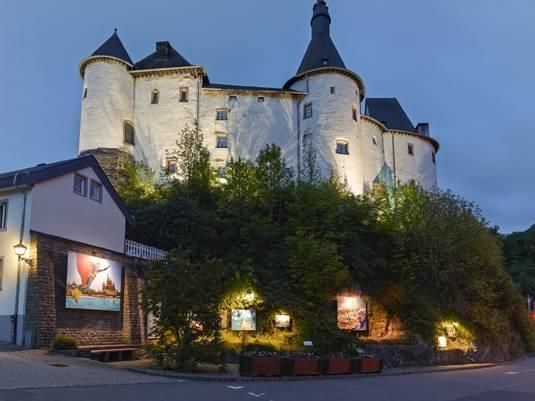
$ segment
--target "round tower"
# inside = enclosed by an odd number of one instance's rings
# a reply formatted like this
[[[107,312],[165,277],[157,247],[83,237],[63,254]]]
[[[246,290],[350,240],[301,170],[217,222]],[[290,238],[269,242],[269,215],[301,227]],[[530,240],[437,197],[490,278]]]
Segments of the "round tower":
[[[132,159],[133,148],[136,142],[133,111],[134,107],[134,79],[130,73],[133,63],[115,30],[114,34],[90,56],[80,63],[80,74],[83,80],[80,135],[79,140],[79,155],[93,154],[97,159],[114,184],[123,180],[122,168],[126,162]]]
[[[301,161],[310,148],[315,152],[317,163],[324,177],[334,172],[354,193],[362,193],[364,189],[361,146],[358,134],[359,130],[360,108],[361,100],[365,95],[365,89],[362,79],[355,73],[347,69],[330,36],[331,17],[325,0],[318,0],[313,9],[313,14],[311,22],[312,36],[310,43],[297,73],[285,84],[284,88],[307,92],[305,98],[300,102],[299,109],[301,148]]]

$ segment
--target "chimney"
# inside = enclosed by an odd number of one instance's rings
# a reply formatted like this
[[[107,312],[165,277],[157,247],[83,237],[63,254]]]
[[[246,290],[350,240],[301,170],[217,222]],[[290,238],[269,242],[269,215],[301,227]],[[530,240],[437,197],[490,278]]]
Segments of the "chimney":
[[[169,55],[171,47],[170,43],[168,41],[164,41],[162,42],[157,42],[156,45],[156,51],[158,56],[165,58],[167,58]]]
[[[430,136],[430,130],[429,123],[418,123],[417,127],[416,127],[418,134],[428,137]]]

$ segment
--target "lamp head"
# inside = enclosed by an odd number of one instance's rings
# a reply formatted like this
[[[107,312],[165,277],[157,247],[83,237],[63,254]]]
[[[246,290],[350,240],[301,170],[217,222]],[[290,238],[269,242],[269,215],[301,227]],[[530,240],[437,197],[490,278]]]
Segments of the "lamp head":
[[[27,248],[22,242],[14,246],[14,250],[15,254],[19,257],[21,257],[26,253],[27,249]]]

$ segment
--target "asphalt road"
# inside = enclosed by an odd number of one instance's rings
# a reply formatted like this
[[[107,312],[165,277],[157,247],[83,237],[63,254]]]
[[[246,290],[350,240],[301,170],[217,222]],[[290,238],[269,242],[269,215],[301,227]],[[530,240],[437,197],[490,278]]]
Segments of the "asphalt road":
[[[193,382],[64,387],[60,388],[4,390],[0,391],[0,401],[187,401],[251,401],[255,400],[268,401],[323,401],[336,400],[411,401],[535,401],[535,357],[510,365],[478,370],[423,374],[392,377],[376,377],[352,379],[293,382],[239,383],[213,383]]]

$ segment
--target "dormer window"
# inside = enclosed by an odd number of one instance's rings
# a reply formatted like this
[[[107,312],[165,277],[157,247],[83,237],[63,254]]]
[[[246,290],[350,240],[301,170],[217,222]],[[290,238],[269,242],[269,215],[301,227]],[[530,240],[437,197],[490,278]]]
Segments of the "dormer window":
[[[216,114],[216,120],[220,121],[224,121],[228,120],[228,109],[217,109]]]
[[[124,124],[124,142],[128,144],[133,145],[135,144],[135,129],[133,124],[129,121],[125,121]]]
[[[155,89],[155,90],[152,91],[151,100],[151,104],[158,104],[159,102],[159,91]]]
[[[337,141],[336,142],[336,153],[339,154],[345,155],[349,155],[349,151],[348,142],[343,140],[339,140]]]
[[[322,60],[322,65],[325,66],[329,65],[329,59],[325,58],[323,59]]]
[[[181,88],[180,89],[180,102],[188,102],[189,100],[189,88],[185,87]]]

